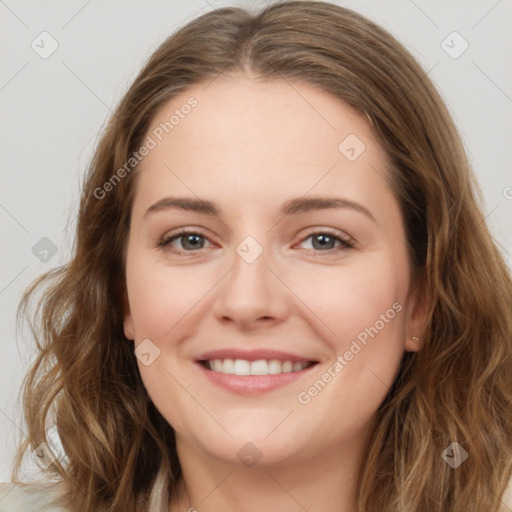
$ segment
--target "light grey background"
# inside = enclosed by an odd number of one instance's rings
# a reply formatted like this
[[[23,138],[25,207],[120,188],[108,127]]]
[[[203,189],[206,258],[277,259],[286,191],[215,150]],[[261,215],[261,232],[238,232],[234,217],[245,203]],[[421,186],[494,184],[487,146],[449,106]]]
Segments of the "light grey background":
[[[226,5],[259,6],[270,2],[255,1],[169,0],[164,1],[78,0],[44,1],[0,0],[0,44],[1,166],[0,207],[1,237],[0,310],[2,330],[0,364],[0,481],[10,480],[10,466],[17,434],[24,429],[17,398],[21,380],[34,354],[30,349],[29,330],[15,334],[15,313],[23,289],[38,275],[67,261],[70,254],[80,182],[100,130],[116,104],[134,78],[144,59],[174,30],[199,14]],[[512,0],[346,0],[334,2],[360,12],[388,29],[413,53],[439,88],[459,128],[483,191],[488,222],[508,262],[512,263],[512,70]],[[44,262],[31,250],[44,236],[54,243],[57,253]],[[448,55],[440,44],[452,46],[452,54],[463,47],[457,36],[445,39],[456,30],[470,46],[457,58]],[[39,51],[49,51],[51,40],[42,31],[47,31],[59,46],[46,60],[32,49],[31,44],[39,45]]]

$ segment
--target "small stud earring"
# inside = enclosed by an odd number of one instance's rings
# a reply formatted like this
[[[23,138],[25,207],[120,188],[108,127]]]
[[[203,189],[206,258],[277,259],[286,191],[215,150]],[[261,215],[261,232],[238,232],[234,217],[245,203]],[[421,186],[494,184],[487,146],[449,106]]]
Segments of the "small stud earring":
[[[420,338],[415,336],[412,336],[412,339],[417,342],[421,341],[420,340]]]

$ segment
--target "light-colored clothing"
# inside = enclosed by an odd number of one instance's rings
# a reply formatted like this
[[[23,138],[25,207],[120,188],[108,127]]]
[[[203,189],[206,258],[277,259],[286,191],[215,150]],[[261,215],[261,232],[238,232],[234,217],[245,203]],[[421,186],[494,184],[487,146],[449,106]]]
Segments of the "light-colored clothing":
[[[63,499],[66,489],[66,483],[62,482],[26,483],[0,483],[0,512],[74,512],[63,505]],[[169,506],[169,496],[167,490],[167,480],[163,472],[159,471],[153,488],[148,512],[168,512]]]
[[[0,483],[0,512],[73,512],[62,506],[62,496],[64,489],[63,485],[59,483],[24,484]],[[512,478],[502,498],[502,507],[499,512],[512,512]],[[168,512],[168,498],[165,492],[152,504],[149,512]]]
[[[62,506],[62,495],[64,491],[64,487],[62,483],[34,483],[26,484],[0,483],[0,512],[72,512]]]

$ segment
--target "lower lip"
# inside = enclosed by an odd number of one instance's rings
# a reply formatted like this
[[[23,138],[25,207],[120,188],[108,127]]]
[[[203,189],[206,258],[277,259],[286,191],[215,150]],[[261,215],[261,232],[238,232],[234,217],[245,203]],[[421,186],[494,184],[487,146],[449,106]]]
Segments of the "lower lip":
[[[314,364],[300,371],[270,375],[264,375],[260,376],[256,375],[243,376],[218,372],[208,369],[200,363],[196,363],[208,379],[213,383],[236,394],[245,395],[255,395],[267,392],[286,385],[296,381],[310,372],[318,363]]]

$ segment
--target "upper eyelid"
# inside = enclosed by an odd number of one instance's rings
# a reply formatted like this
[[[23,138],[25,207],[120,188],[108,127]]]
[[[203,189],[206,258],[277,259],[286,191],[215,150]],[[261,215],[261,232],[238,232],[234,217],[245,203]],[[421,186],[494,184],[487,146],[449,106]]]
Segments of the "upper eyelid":
[[[187,235],[191,235],[195,234],[200,236],[211,241],[211,237],[203,233],[201,229],[190,229],[184,228],[175,232],[171,232],[162,236],[160,241],[168,241],[182,237]]]
[[[355,246],[357,243],[355,239],[350,235],[334,228],[325,228],[311,227],[301,238],[298,243],[301,243],[310,237],[316,234],[327,234],[336,238],[342,243],[346,244],[349,246]],[[158,245],[168,244],[173,241],[185,236],[195,234],[207,240],[215,245],[212,241],[209,236],[204,233],[201,228],[182,228],[180,231],[172,232],[168,235],[164,235]],[[201,248],[197,251],[182,251],[185,252],[198,252]]]
[[[341,230],[334,228],[310,227],[312,228],[306,228],[307,232],[302,239],[313,234],[322,233],[329,233],[334,236],[338,236],[341,238],[346,238],[351,241],[355,242],[355,240],[352,236],[345,232]],[[209,239],[209,235],[208,235],[203,232],[203,228],[177,228],[177,230],[167,233],[160,238],[165,239],[170,239],[175,238],[181,235],[192,234],[196,234]]]

